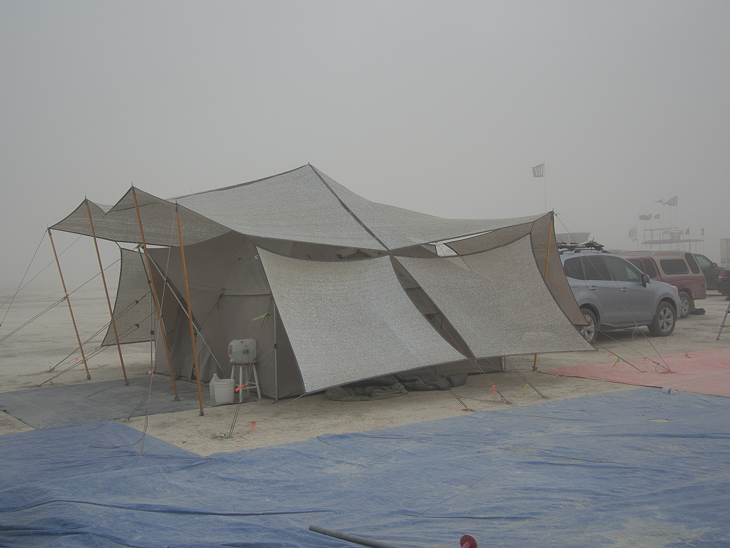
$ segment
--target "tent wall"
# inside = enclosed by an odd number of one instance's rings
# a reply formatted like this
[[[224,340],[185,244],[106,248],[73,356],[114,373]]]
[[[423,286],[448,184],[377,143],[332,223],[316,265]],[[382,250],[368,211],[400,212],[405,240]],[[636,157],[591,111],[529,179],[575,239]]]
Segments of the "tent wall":
[[[204,243],[184,247],[192,311],[195,323],[204,338],[196,342],[201,380],[207,382],[216,374],[220,377],[231,377],[231,367],[228,357],[228,345],[232,340],[252,338],[257,340],[257,372],[262,393],[273,398],[302,393],[301,377],[285,333],[277,332],[278,355],[274,358],[274,304],[255,246],[246,238],[232,232]],[[173,356],[173,371],[186,378],[193,375],[192,347],[187,316],[178,304],[178,312],[163,313],[168,329],[173,328],[169,342]],[[184,294],[184,279],[179,249],[150,249],[150,255],[158,267],[165,272],[170,283],[180,295]],[[165,370],[160,363],[166,359],[163,348],[157,355],[158,370]],[[175,326],[169,326],[169,317],[175,318]],[[160,284],[156,284],[157,290],[161,293]],[[166,302],[173,302],[169,294]]]

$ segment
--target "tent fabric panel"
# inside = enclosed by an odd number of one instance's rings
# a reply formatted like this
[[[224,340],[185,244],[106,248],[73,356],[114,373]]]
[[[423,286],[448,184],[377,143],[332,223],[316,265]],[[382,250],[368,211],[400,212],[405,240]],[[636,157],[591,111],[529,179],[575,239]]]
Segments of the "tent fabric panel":
[[[593,349],[578,333],[552,298],[543,281],[533,259],[529,238],[526,236],[516,242],[482,253],[462,257],[466,264],[480,274],[463,269],[446,259],[422,259],[398,258],[400,262],[430,297],[463,338],[477,357],[484,357]]]
[[[120,344],[129,343],[145,342],[150,340],[150,326],[154,316],[154,304],[147,280],[146,271],[143,263],[144,258],[139,252],[120,248],[121,264],[113,315]],[[117,344],[111,323],[100,345],[108,346]]]
[[[540,217],[540,215],[511,219],[447,219],[370,201],[357,195],[318,170],[315,170],[355,215],[387,245],[388,249],[393,250],[465,236],[513,225],[531,222]]]
[[[137,214],[131,188],[113,207],[106,209],[102,206],[89,202],[96,238],[112,241],[132,243],[142,243]],[[143,227],[145,243],[152,245],[178,246],[179,242],[175,212],[175,204],[156,197],[139,189],[134,189],[136,195]],[[204,241],[229,231],[212,221],[181,207],[179,209],[184,242],[193,243]],[[92,233],[85,202],[81,203],[75,210],[64,219],[50,228],[56,230],[91,236]]]
[[[372,249],[382,249],[381,245],[365,230],[339,202],[309,165],[295,170],[262,180],[224,189],[181,197],[179,203],[200,214],[238,232],[252,236]]]
[[[185,244],[201,242],[230,230],[256,237],[383,251],[382,241],[391,251],[480,233],[535,220],[538,216],[509,219],[446,219],[370,201],[350,191],[309,164],[286,173],[228,188],[189,195],[177,198]],[[136,194],[147,244],[176,246],[175,201],[160,199],[137,188],[129,190],[105,215],[102,207],[92,213],[97,237],[113,241],[141,243],[132,191]],[[84,203],[52,228],[68,232],[91,235]]]
[[[487,251],[510,243],[531,233],[533,227],[535,222],[528,223],[507,227],[469,238],[451,242],[446,245],[460,255],[467,255]]]
[[[196,316],[205,316],[221,295],[251,295],[268,294],[270,291],[254,246],[247,238],[234,232],[229,232],[205,242],[191,245],[184,245],[185,262],[193,308]],[[149,250],[150,256],[184,296],[185,284],[180,248],[158,248]]]
[[[545,278],[545,268],[548,250],[550,247],[546,282],[553,296],[565,314],[575,325],[584,325],[585,321],[579,309],[563,271],[558,248],[550,228],[552,213],[547,213],[532,223],[509,227],[470,238],[448,243],[448,246],[460,255],[466,255],[486,251],[512,242],[528,234],[531,235],[532,250],[541,275]]]
[[[291,259],[260,250],[260,256],[300,368],[305,391],[309,393],[350,382],[416,368],[459,360],[464,358],[437,334],[408,298],[397,279],[388,257],[348,262],[328,263]]]
[[[531,232],[531,240],[533,252],[539,269],[554,298],[571,322],[576,325],[585,325],[585,319],[579,308],[564,272],[554,232],[550,230],[550,217],[546,216],[536,222]]]

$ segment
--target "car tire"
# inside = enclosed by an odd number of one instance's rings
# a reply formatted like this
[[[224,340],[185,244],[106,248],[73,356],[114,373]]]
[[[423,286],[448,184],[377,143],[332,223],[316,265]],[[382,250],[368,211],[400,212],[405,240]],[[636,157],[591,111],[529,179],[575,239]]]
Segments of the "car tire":
[[[577,326],[579,332],[584,339],[591,344],[595,342],[599,331],[598,321],[594,313],[589,308],[581,308],[580,310],[584,317],[588,325],[584,326]]]
[[[659,304],[653,322],[648,326],[650,333],[654,336],[659,336],[663,337],[671,335],[674,330],[676,323],[676,313],[673,307],[668,302],[664,301]]]
[[[679,318],[683,319],[689,316],[690,312],[694,309],[694,302],[692,297],[690,293],[686,291],[679,292],[680,304]]]

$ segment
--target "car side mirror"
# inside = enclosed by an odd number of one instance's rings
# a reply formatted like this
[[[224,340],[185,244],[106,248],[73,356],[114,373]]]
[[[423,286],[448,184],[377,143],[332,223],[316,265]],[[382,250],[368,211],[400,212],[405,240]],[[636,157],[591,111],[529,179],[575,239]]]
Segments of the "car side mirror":
[[[643,273],[641,276],[641,280],[643,288],[644,287],[646,287],[650,280],[650,278],[647,273]]]

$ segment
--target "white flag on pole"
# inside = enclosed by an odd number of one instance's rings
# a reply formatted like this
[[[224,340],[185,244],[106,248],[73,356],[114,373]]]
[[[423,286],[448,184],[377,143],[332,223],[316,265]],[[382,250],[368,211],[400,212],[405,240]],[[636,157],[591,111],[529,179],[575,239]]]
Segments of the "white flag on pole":
[[[542,177],[544,176],[543,172],[544,168],[544,163],[541,164],[532,168],[533,176],[536,177]]]

